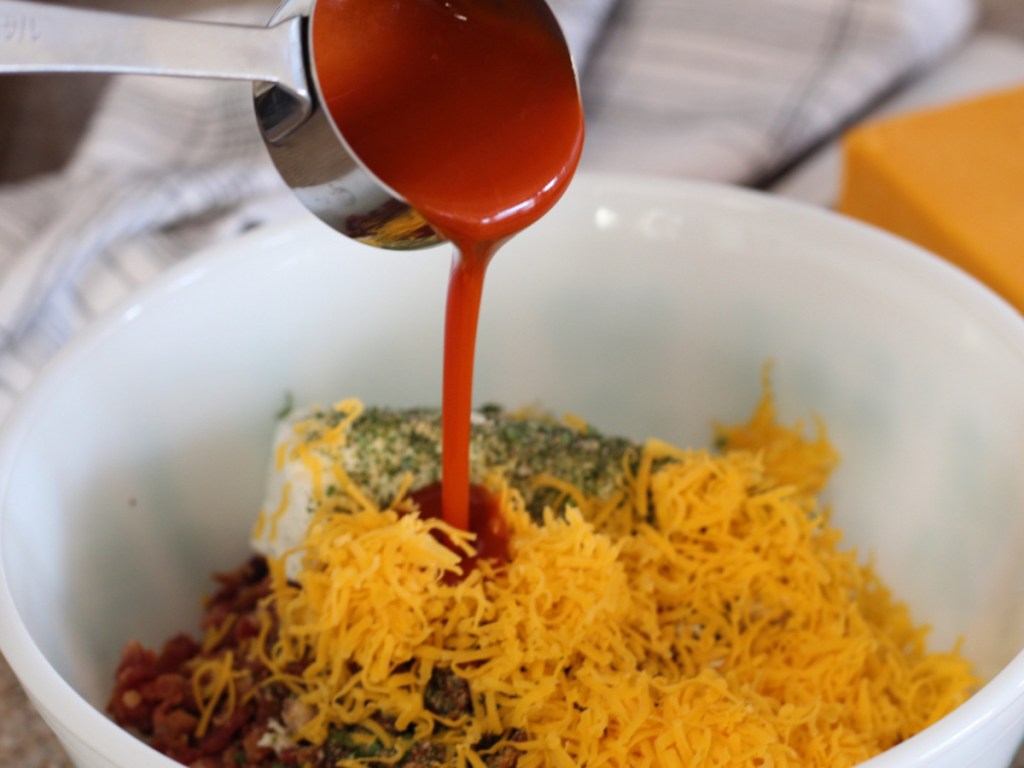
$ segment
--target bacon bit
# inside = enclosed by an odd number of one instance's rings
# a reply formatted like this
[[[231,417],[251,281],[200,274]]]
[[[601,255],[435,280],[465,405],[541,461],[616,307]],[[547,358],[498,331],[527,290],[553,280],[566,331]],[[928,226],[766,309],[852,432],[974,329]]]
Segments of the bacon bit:
[[[153,723],[152,744],[161,744],[161,748],[167,750],[188,748],[190,736],[196,725],[197,721],[196,717],[181,709],[174,709],[165,713],[158,707],[153,717]]]

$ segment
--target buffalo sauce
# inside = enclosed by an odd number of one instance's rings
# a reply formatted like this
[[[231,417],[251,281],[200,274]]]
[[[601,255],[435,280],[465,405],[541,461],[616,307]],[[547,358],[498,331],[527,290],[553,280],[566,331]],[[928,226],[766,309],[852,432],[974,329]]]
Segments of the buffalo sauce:
[[[469,442],[476,329],[485,273],[491,257],[504,241],[540,218],[561,197],[577,166],[583,141],[583,115],[575,73],[560,29],[544,0],[317,0],[311,23],[313,64],[326,110],[351,150],[374,176],[417,210],[435,230],[454,244],[445,323],[442,413],[442,485],[439,498],[444,520],[456,528],[471,530],[472,494],[469,472]]]
[[[475,556],[462,555],[461,570],[463,575],[469,572],[479,557],[505,563],[509,556],[509,545],[507,524],[493,495],[483,486],[472,484],[468,486],[469,505],[468,510],[468,530],[475,534]],[[442,517],[442,483],[433,483],[410,493],[409,497],[416,505],[422,518],[431,519]],[[458,551],[457,547],[442,533],[436,533],[438,540],[450,549]],[[458,577],[449,574],[444,580],[449,583],[457,581]]]

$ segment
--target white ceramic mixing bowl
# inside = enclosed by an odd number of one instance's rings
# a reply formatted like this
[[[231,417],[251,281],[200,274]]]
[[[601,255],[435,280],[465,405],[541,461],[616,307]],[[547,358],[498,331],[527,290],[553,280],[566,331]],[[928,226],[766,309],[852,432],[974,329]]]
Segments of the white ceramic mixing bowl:
[[[1000,768],[1008,764],[1024,728],[1024,532],[1024,320],[976,282],[916,248],[831,215],[732,188],[583,176],[551,215],[498,254],[485,293],[477,368],[477,401],[535,404],[584,416],[608,432],[707,445],[712,421],[745,419],[758,397],[761,366],[772,358],[777,399],[785,420],[821,414],[844,458],[830,493],[837,523],[921,619],[934,625],[934,646],[948,649],[957,636],[989,682],[964,705],[934,726],[868,763],[874,768]],[[0,445],[0,646],[30,695],[80,768],[157,768],[173,764],[115,726],[103,713],[122,642],[133,637],[154,645],[178,630],[194,628],[210,573],[240,564],[261,495],[273,419],[289,392],[298,403],[356,395],[369,403],[399,406],[439,403],[442,312],[449,252],[389,254],[357,245],[304,218],[201,254],[160,280],[74,342],[44,374],[7,424]]]

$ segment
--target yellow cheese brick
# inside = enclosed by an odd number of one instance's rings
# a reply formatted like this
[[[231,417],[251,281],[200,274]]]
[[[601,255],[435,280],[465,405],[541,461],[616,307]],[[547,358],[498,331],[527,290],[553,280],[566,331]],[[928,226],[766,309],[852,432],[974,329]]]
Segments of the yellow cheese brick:
[[[915,242],[965,269],[1024,312],[1024,88],[1018,88],[939,108],[869,123],[850,132],[843,140],[844,176],[838,210]]]

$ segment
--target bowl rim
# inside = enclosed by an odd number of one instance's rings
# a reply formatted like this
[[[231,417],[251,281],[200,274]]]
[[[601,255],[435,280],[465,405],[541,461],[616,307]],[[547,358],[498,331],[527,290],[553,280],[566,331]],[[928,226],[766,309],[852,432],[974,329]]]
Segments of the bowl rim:
[[[3,527],[13,466],[42,402],[95,347],[148,311],[150,306],[176,294],[209,274],[231,268],[254,243],[275,244],[327,233],[328,229],[310,214],[302,213],[201,248],[115,304],[57,352],[18,399],[0,430],[0,649],[21,684],[52,729],[87,746],[120,765],[179,766],[120,727],[90,703],[59,674],[33,640],[14,603],[3,562]],[[901,238],[838,213],[760,191],[717,182],[639,175],[580,171],[570,186],[567,196],[633,195],[674,204],[695,200],[731,212],[766,214],[825,227],[875,247],[865,249],[863,256],[900,270],[925,271],[938,287],[965,302],[989,324],[994,323],[1021,338],[1020,355],[1024,358],[1024,317],[1004,299],[963,269]],[[910,738],[861,764],[867,768],[885,768],[926,764],[945,750],[961,744],[999,715],[1012,702],[1024,696],[1024,648],[957,708]]]

